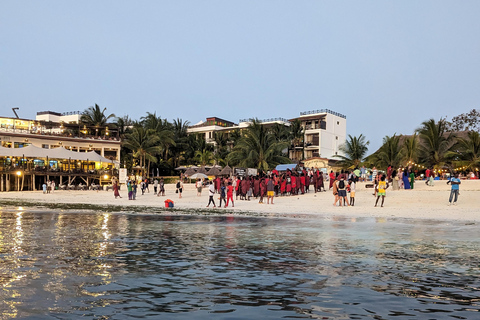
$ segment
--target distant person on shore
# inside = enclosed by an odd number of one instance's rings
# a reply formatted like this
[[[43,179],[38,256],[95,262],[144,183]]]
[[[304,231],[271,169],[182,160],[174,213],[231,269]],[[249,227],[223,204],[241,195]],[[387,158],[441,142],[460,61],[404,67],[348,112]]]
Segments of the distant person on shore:
[[[409,179],[409,173],[407,168],[405,168],[403,174],[403,185],[405,190],[411,189]]]
[[[349,206],[347,198],[346,184],[344,176],[344,174],[340,174],[338,181],[336,181],[338,196],[339,202],[339,206]]]
[[[213,204],[214,209],[216,206],[214,201],[215,187],[212,181],[209,181],[209,201],[206,207],[209,207],[210,203],[214,203]]]
[[[334,202],[333,206],[336,206],[337,205],[337,201],[339,200],[337,184],[335,183],[335,179],[333,179],[333,183],[334,182],[332,186],[333,189],[332,190],[334,198]],[[330,177],[330,183],[332,183],[332,179]]]
[[[361,174],[361,181],[364,182],[366,181],[366,167],[364,166],[362,166],[360,170]]]
[[[178,181],[176,185],[176,193],[180,194],[179,195],[179,198],[182,198],[183,184],[183,183],[181,179],[179,180]]]
[[[42,187],[44,195],[45,194],[47,193],[47,184],[45,183],[43,183]]]
[[[458,199],[459,193],[459,185],[461,184],[461,180],[459,178],[459,174],[457,173],[455,173],[454,177],[447,181],[447,184],[451,184],[451,190],[449,200],[449,205],[451,205],[453,199],[453,205],[456,205]]]
[[[159,182],[158,184],[158,179],[155,179],[154,182],[154,195],[157,195],[158,193],[158,186]]]
[[[356,185],[355,180],[358,180],[358,178],[356,179],[352,179],[349,181],[350,189],[350,206],[354,206],[355,200],[355,195]]]
[[[432,168],[430,173],[429,182],[429,186],[432,186],[433,188],[434,184],[435,172],[433,168]]]
[[[409,177],[410,179],[410,188],[413,189],[414,189],[415,178],[415,174],[413,170],[411,170],[410,173]]]
[[[275,191],[274,193],[275,188],[274,181],[273,182],[273,177],[272,177],[268,180],[267,185],[267,204],[269,204],[271,200],[271,204],[274,204],[274,197]]]
[[[219,206],[221,209],[222,205],[222,200],[226,208],[226,188],[223,182],[222,181],[219,192],[220,194],[220,202]]]
[[[335,181],[336,176],[334,172],[333,171],[332,169],[329,176],[330,180],[329,188],[330,190],[333,186]]]
[[[196,186],[197,192],[197,196],[201,196],[203,185],[203,184],[201,179],[197,179],[195,186]]]
[[[225,208],[228,207],[230,200],[232,203],[232,207],[234,207],[233,192],[234,188],[232,184],[232,182],[228,182],[227,191],[227,201],[225,207]]]
[[[119,193],[118,181],[116,179],[112,179],[113,183],[113,188],[115,199],[117,199],[117,197],[121,198],[120,194]]]
[[[159,193],[158,191],[157,196],[165,196],[165,188],[163,176],[160,180],[159,185]]]
[[[378,173],[378,171],[375,166],[374,166],[372,170],[372,182],[374,182]]]
[[[377,196],[375,204],[375,207],[377,207],[378,201],[380,198],[381,196],[382,198],[381,207],[383,207],[386,194],[386,190],[389,186],[389,185],[385,180],[385,175],[382,175],[376,187],[377,191]]]

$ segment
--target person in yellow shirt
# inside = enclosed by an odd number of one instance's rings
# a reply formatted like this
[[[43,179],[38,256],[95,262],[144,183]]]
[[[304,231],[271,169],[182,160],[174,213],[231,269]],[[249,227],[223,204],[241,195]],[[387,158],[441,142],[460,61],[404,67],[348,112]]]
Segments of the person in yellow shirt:
[[[377,194],[377,198],[375,204],[375,208],[377,205],[379,200],[381,196],[382,198],[381,207],[383,207],[386,194],[386,190],[389,186],[388,182],[385,181],[385,175],[382,175],[380,180],[376,186]]]

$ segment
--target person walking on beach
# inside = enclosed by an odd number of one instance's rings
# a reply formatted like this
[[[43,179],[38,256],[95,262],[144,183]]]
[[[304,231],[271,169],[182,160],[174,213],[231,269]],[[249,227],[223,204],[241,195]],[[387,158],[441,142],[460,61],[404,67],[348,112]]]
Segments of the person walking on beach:
[[[461,180],[459,178],[459,174],[457,173],[455,173],[454,177],[447,181],[447,184],[451,184],[451,190],[449,200],[449,205],[451,205],[453,199],[453,205],[456,205],[457,199],[458,201],[459,191],[459,185],[461,184]]]
[[[232,203],[232,207],[234,207],[233,192],[234,188],[232,184],[232,182],[228,182],[227,191],[227,201],[225,205],[225,208],[228,207],[230,200]]]
[[[154,182],[154,195],[157,195],[158,193],[158,179],[155,179]]]
[[[160,180],[159,185],[159,192],[158,190],[157,196],[165,196],[165,189],[163,176]]]
[[[209,207],[210,203],[214,203],[213,204],[214,209],[216,206],[214,201],[215,187],[212,181],[210,181],[209,184],[209,201],[206,207]]]
[[[355,189],[356,185],[355,180],[354,178],[349,181],[350,189],[350,206],[354,206],[355,200]]]
[[[195,186],[196,186],[197,192],[197,196],[201,196],[202,188],[202,186],[203,184],[201,179],[197,179]]]
[[[220,202],[219,206],[221,209],[222,205],[222,200],[226,208],[226,188],[222,181],[221,186],[219,191],[220,195]]]
[[[177,188],[176,192],[179,194],[179,198],[182,198],[183,184],[182,180],[181,179],[179,180],[178,181],[176,185],[176,190]]]
[[[275,188],[273,179],[272,177],[268,180],[266,188],[267,190],[267,204],[269,204],[271,200],[271,203],[273,206],[274,202],[274,192]]]
[[[341,174],[338,181],[336,182],[338,194],[339,204],[339,206],[342,206],[342,202],[343,202],[343,206],[349,206],[347,198],[346,185],[344,177],[344,174]]]
[[[389,186],[388,182],[385,181],[385,175],[382,175],[376,187],[377,189],[377,196],[375,204],[375,207],[377,207],[378,201],[381,196],[382,198],[381,207],[383,207],[386,194],[386,190]]]

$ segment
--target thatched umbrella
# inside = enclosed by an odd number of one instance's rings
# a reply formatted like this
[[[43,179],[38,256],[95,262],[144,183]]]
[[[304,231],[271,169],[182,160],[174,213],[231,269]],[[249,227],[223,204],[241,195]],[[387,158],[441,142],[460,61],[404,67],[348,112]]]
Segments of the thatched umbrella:
[[[204,166],[201,167],[201,168],[196,171],[199,173],[207,174],[207,172]]]
[[[231,175],[232,171],[232,170],[227,164],[227,166],[223,168],[223,169],[220,173],[219,175],[227,175],[227,176]]]
[[[220,170],[216,167],[215,166],[213,167],[208,171],[207,175],[212,176],[216,176],[220,175]]]
[[[196,173],[195,169],[191,167],[189,168],[185,171],[185,176],[189,177],[194,174]]]

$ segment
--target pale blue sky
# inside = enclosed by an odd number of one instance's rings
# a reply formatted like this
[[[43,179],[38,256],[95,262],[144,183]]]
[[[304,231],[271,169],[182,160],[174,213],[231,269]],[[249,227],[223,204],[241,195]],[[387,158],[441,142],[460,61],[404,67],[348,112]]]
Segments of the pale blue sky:
[[[427,118],[451,117],[480,106],[480,1],[247,1],[146,1],[13,1],[1,0],[0,5],[0,116],[13,116],[11,107],[20,107],[19,115],[24,118],[34,118],[37,111],[81,111],[96,103],[119,116],[128,115],[136,120],[148,111],[169,119],[181,118],[195,123],[212,115],[236,122],[242,118],[297,117],[301,111],[328,108],[347,115],[347,133],[354,135],[364,134],[371,142],[370,152],[380,146],[383,136],[397,133],[410,134]]]

